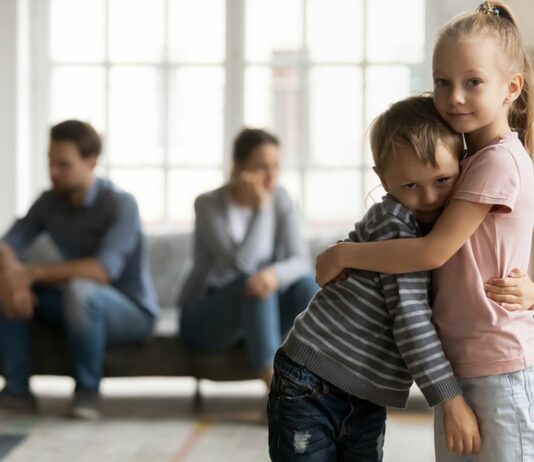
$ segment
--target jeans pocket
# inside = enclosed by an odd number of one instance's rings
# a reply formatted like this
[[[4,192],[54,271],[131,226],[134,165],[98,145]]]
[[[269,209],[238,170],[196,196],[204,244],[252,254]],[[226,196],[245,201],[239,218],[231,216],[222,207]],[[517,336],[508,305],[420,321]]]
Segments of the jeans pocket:
[[[278,377],[277,384],[277,394],[280,399],[295,401],[306,399],[315,396],[317,392],[317,386],[314,384],[300,381],[295,379],[288,375],[285,374]]]

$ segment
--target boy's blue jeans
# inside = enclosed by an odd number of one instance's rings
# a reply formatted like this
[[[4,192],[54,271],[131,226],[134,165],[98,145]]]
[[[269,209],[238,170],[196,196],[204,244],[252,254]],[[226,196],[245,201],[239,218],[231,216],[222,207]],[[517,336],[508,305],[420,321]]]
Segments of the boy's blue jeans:
[[[304,276],[288,287],[278,291],[263,299],[246,296],[245,291],[246,278],[241,278],[222,288],[212,288],[191,303],[183,307],[180,326],[180,337],[188,347],[201,351],[216,352],[231,348],[243,340],[253,368],[258,372],[272,365],[274,356],[284,337],[292,326],[297,315],[305,309],[315,292],[319,289],[312,276]]]
[[[98,391],[102,373],[102,366],[106,345],[113,344],[135,342],[143,339],[151,333],[155,318],[117,290],[110,286],[83,279],[73,279],[60,286],[49,286],[37,285],[32,289],[38,300],[34,310],[35,321],[44,322],[62,328],[65,333],[72,359],[76,389]],[[9,320],[0,314],[0,342],[4,376],[6,380],[6,392],[16,394],[29,392],[29,379],[31,371],[31,328],[32,320]]]
[[[283,351],[279,350],[276,355],[274,365],[274,374],[268,401],[269,439],[269,451],[272,462],[347,462],[351,461],[366,462],[375,462],[382,461],[383,447],[385,432],[386,409],[368,401],[359,399],[346,393],[290,359]]]

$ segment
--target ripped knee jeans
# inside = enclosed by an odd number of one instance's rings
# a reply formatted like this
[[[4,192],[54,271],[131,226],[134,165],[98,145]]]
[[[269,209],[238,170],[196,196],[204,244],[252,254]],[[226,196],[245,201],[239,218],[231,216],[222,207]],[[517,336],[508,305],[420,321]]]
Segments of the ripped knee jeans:
[[[269,454],[273,462],[338,462],[342,461],[375,462],[382,461],[386,416],[386,409],[368,401],[360,399],[341,390],[292,360],[279,350],[274,360],[274,374],[269,395],[268,408],[269,432]]]

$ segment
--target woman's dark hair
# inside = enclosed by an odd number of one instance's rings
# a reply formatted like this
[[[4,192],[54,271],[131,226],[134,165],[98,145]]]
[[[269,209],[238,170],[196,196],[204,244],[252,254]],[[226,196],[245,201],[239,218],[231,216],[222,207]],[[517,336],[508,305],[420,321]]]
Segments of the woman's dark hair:
[[[241,164],[247,161],[254,149],[263,144],[271,144],[279,147],[279,141],[274,135],[264,130],[260,129],[244,128],[237,136],[234,141],[233,148],[233,160],[234,164]]]
[[[51,128],[50,137],[51,141],[69,141],[75,144],[82,158],[85,159],[92,156],[97,156],[101,153],[102,147],[102,141],[100,136],[94,128],[90,124],[77,120],[68,120],[55,125]]]

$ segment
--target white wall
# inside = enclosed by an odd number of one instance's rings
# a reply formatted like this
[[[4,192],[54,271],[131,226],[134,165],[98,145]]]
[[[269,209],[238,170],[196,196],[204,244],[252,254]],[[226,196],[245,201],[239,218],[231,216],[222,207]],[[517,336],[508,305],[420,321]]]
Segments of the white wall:
[[[16,41],[16,5],[15,0],[5,0],[0,3],[0,73],[2,77],[2,83],[0,87],[0,170],[1,174],[0,185],[0,196],[1,200],[0,211],[0,227],[3,228],[7,224],[7,220],[15,213],[16,207],[16,113],[16,53],[13,45]]]

